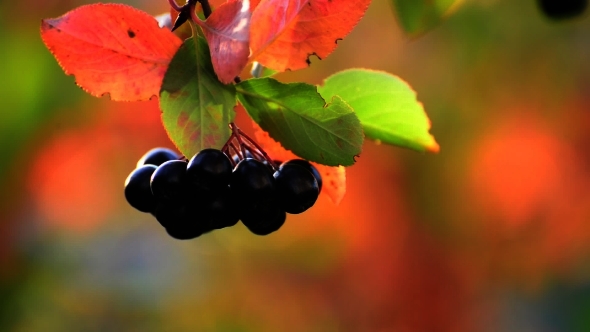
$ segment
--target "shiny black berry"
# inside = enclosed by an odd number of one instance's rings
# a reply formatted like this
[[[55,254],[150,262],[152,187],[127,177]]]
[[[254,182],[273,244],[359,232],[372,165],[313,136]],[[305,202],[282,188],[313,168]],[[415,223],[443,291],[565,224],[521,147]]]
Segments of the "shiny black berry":
[[[152,212],[156,203],[156,199],[152,194],[150,187],[150,179],[152,175],[156,170],[156,166],[152,165],[144,165],[134,170],[127,178],[125,182],[125,191],[124,189],[125,196],[129,204],[136,209],[143,212]]]
[[[254,159],[254,157],[252,153],[249,151],[247,149],[244,155],[244,158],[240,158],[239,155],[236,154],[232,155],[232,158],[235,164],[239,163],[242,159],[250,158]]]
[[[165,228],[168,235],[178,240],[188,240],[196,238],[203,234],[199,228],[193,225],[187,225],[183,226],[170,228]]]
[[[586,9],[588,5],[588,0],[538,0],[539,5],[544,14],[550,18],[555,19],[565,19],[574,17],[579,15],[583,13]]]
[[[270,173],[274,173],[282,163],[281,161],[272,161],[272,165],[266,160],[262,160],[262,163],[272,172]]]
[[[149,151],[143,156],[140,159],[137,164],[137,168],[143,165],[151,164],[152,165],[159,166],[165,162],[170,160],[174,160],[179,159],[179,155],[175,152],[167,148],[154,148]]]
[[[219,229],[234,226],[239,221],[239,217],[236,198],[227,186],[221,191],[213,194],[205,200],[206,207],[203,214],[207,216],[210,227],[214,229]]]
[[[156,208],[154,214],[157,220],[166,230],[168,234],[174,238],[182,240],[192,239],[197,237],[212,230],[212,229],[208,221],[201,217],[201,208],[187,203],[168,202],[166,203],[159,203]]]
[[[265,203],[260,204],[254,209],[245,214],[241,217],[242,223],[254,234],[263,236],[274,232],[281,228],[286,219],[286,213],[272,199],[264,202]]]
[[[220,190],[228,186],[233,167],[229,159],[224,153],[219,150],[213,149],[204,149],[195,155],[189,162],[187,168],[187,179],[195,186],[211,190]]]
[[[186,161],[174,160],[166,161],[156,169],[151,178],[151,190],[156,199],[169,201],[176,200],[182,200],[187,192],[187,188],[185,179],[186,177],[186,169],[187,165]]]
[[[276,192],[279,206],[288,213],[293,214],[298,214],[305,211],[315,204],[319,194],[319,187],[314,175],[305,168],[296,164],[285,163],[280,167],[278,171],[274,173]]]
[[[234,195],[240,198],[242,205],[250,205],[257,202],[259,200],[273,195],[274,191],[274,179],[270,170],[263,164],[259,161],[250,158],[246,158],[238,163],[231,175],[230,187]]]
[[[322,186],[323,183],[322,178],[317,168],[307,161],[302,159],[295,159],[285,162],[285,164],[296,164],[303,167],[312,173],[316,180],[318,184],[319,191],[321,192]]]

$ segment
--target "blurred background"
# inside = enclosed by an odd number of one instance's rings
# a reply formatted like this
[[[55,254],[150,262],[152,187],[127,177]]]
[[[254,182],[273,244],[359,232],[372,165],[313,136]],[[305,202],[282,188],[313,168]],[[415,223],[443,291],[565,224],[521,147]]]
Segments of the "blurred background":
[[[242,224],[189,241],[172,240],[151,216],[132,210],[123,197],[123,182],[141,155],[154,146],[173,147],[161,125],[157,102],[118,103],[84,94],[62,70],[39,38],[40,19],[58,16],[90,0],[0,1],[0,101],[0,331],[13,331],[431,331],[590,331],[590,30],[589,15],[561,22],[545,18],[534,0],[467,0],[444,22],[429,32],[410,39],[403,33],[388,0],[374,0],[363,20],[327,60],[313,59],[310,69],[278,75],[278,80],[317,83],[334,72],[351,67],[377,68],[400,76],[414,87],[432,122],[432,130],[442,150],[435,156],[367,142],[357,164],[347,169],[348,192],[338,207],[323,195],[312,209],[302,215],[290,216],[281,230],[267,237],[252,236]],[[135,0],[126,2],[155,15],[168,11],[165,0]]]

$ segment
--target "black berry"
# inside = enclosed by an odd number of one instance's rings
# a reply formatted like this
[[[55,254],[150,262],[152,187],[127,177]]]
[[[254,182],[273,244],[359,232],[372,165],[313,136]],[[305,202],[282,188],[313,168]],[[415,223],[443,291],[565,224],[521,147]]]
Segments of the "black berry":
[[[287,164],[296,164],[303,167],[312,173],[312,174],[315,178],[318,184],[319,191],[321,192],[322,186],[323,183],[322,178],[317,168],[307,161],[302,159],[294,159],[286,162],[284,163]]]
[[[210,148],[199,151],[188,161],[183,157],[181,161],[178,154],[166,148],[156,148],[149,151],[138,161],[138,168],[129,175],[125,183],[125,194],[129,203],[138,210],[151,213],[171,237],[182,240],[192,239],[214,230],[233,226],[240,221],[253,233],[259,235],[267,235],[280,229],[285,222],[288,213],[295,214],[304,212],[316,203],[322,184],[322,179],[317,169],[307,161],[299,159],[284,162],[270,159],[254,141],[231,123],[232,135],[221,150]]]
[[[239,221],[239,217],[236,199],[227,185],[223,190],[212,195],[206,202],[207,207],[205,212],[208,216],[210,226],[214,229],[219,229],[234,226]]]
[[[174,160],[179,159],[179,155],[173,151],[167,148],[154,148],[149,151],[143,156],[140,159],[137,164],[137,168],[143,165],[151,164],[152,165],[159,166],[165,162],[170,160]]]
[[[242,205],[245,206],[254,204],[261,199],[271,196],[274,192],[274,179],[268,167],[254,159],[248,158],[239,162],[232,173],[230,183],[230,187],[234,195],[240,198]]]
[[[254,234],[263,236],[274,232],[281,228],[286,219],[286,213],[273,200],[269,200],[261,204],[257,205],[256,208],[250,211],[241,217],[242,223]]]
[[[245,154],[243,154],[243,158],[239,158],[241,157],[237,154],[232,155],[232,158],[235,164],[239,163],[242,159],[250,158],[254,159],[254,157],[252,153],[250,151],[246,150]]]
[[[538,0],[539,5],[544,14],[550,18],[555,19],[565,19],[574,17],[579,15],[583,13],[586,9],[588,5],[588,0]]]
[[[319,186],[314,176],[305,168],[296,164],[292,164],[284,163],[274,175],[277,197],[280,207],[290,214],[298,214],[305,211],[315,204],[319,194]]]
[[[272,161],[272,164],[267,161],[268,160],[263,160],[262,163],[272,172],[270,173],[274,173],[276,169],[274,168],[276,167],[280,167],[278,166],[282,164],[282,162],[278,161]]]
[[[187,163],[185,161],[175,160],[170,160],[159,166],[153,174],[151,178],[151,190],[156,199],[163,200],[181,200],[186,193],[186,188],[187,188],[185,180]]]
[[[152,165],[144,165],[134,170],[127,178],[125,182],[125,191],[124,189],[125,196],[129,204],[136,209],[143,212],[152,212],[156,203],[156,199],[152,194],[150,187],[150,179],[152,175],[156,170],[156,166]]]
[[[177,239],[183,240],[195,238],[212,230],[210,226],[200,213],[200,209],[196,206],[184,203],[172,202],[158,204],[154,214],[159,223],[164,227],[169,235]]]
[[[196,238],[203,234],[199,228],[193,225],[186,225],[182,226],[169,228],[165,228],[168,235],[178,240],[188,240]]]
[[[199,187],[211,190],[221,189],[228,186],[232,171],[232,165],[230,160],[224,153],[219,150],[213,149],[204,149],[195,155],[189,162],[187,168],[187,177],[190,182],[198,187]]]

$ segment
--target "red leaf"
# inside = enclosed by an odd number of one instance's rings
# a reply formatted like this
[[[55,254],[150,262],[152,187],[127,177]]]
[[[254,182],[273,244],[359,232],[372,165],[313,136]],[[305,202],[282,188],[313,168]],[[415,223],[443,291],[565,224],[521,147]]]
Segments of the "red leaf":
[[[262,0],[250,0],[250,12],[253,13],[255,9],[256,9],[258,5],[261,1]]]
[[[262,0],[253,13],[252,18],[250,45],[252,49],[252,59],[269,68],[279,71],[302,69],[309,65],[309,56],[314,55],[321,59],[329,55],[337,47],[336,42],[347,35],[363,16],[371,0]]]
[[[92,95],[99,96],[109,93],[113,101],[124,101],[147,100],[159,93],[161,83],[170,61],[181,44],[181,40],[166,28],[159,28],[156,20],[148,14],[129,6],[120,4],[94,4],[77,8],[58,18],[42,20],[41,35],[46,45],[68,75],[75,75],[77,84]]]
[[[339,204],[343,197],[346,191],[346,172],[343,166],[333,167],[323,165],[311,162],[318,170],[322,177],[323,183],[321,194],[325,194],[331,199],[334,204]],[[281,144],[270,137],[268,133],[263,130],[253,121],[254,133],[257,142],[273,160],[278,160],[285,161],[298,158],[300,158],[290,151],[283,148]]]
[[[202,28],[209,45],[213,67],[220,81],[225,84],[232,82],[235,77],[238,76],[247,63],[249,54],[249,31],[251,14],[250,12],[250,0],[233,0],[225,3],[220,6],[209,16],[205,22],[198,19],[196,21]]]

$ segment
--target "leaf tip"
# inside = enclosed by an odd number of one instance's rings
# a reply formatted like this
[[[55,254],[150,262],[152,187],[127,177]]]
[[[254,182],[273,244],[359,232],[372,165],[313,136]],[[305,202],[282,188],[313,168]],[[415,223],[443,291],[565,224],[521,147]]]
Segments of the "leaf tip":
[[[41,31],[42,31],[46,28],[52,28],[49,26],[48,19],[41,19]]]
[[[432,141],[430,144],[426,145],[426,151],[433,153],[439,153],[440,151],[440,146],[432,137]]]

